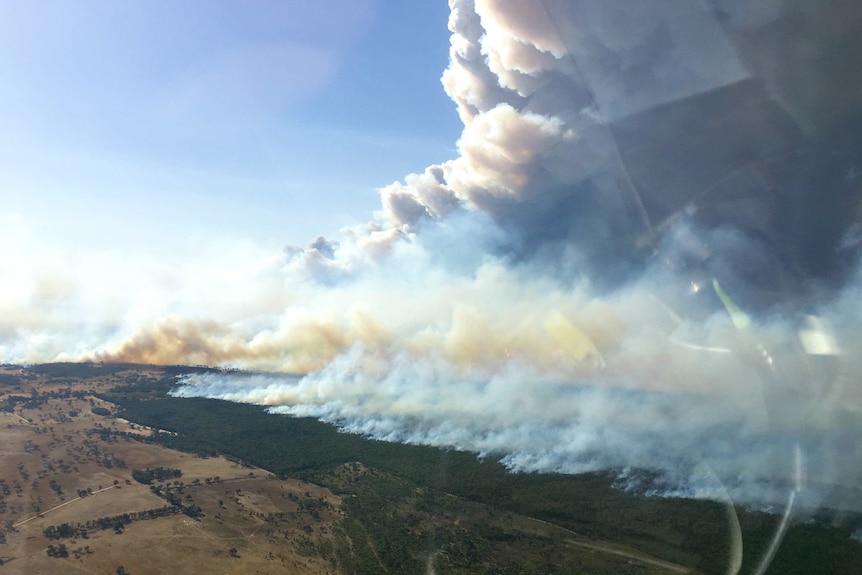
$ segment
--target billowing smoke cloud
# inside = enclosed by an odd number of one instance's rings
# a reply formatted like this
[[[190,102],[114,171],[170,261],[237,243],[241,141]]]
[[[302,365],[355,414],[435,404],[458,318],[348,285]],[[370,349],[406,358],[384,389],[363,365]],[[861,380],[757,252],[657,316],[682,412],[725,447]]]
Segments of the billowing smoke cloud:
[[[796,482],[796,449],[806,456],[806,502],[862,509],[857,491],[862,456],[857,441],[862,402],[858,380],[859,366],[845,355],[836,356],[835,341],[857,341],[860,318],[851,291],[833,305],[829,317],[793,325],[781,317],[739,330],[726,312],[709,315],[704,323],[677,322],[661,301],[663,272],[647,278],[611,297],[590,298],[583,289],[559,290],[552,283],[527,279],[505,268],[487,265],[475,280],[454,288],[459,300],[444,309],[439,300],[417,301],[407,312],[416,325],[401,323],[389,337],[349,344],[320,370],[306,375],[194,375],[185,379],[178,395],[215,397],[270,406],[274,412],[323,418],[353,432],[390,440],[456,447],[499,458],[513,470],[567,472],[642,469],[658,472],[660,479],[626,476],[626,484],[684,496],[719,497],[728,491],[736,501],[763,506],[778,506]],[[802,343],[807,338],[819,355],[806,355]],[[420,300],[427,292],[415,290]]]
[[[0,270],[9,292],[0,304],[0,360],[13,361],[63,359],[208,364],[275,372],[271,375],[196,375],[185,378],[178,394],[260,403],[279,413],[313,415],[372,437],[456,447],[498,457],[514,470],[577,472],[612,468],[633,484],[643,480],[637,469],[654,471],[648,486],[661,492],[716,498],[727,489],[736,500],[770,505],[805,485],[812,505],[837,496],[842,505],[862,509],[856,486],[862,478],[862,453],[857,441],[862,413],[861,372],[848,348],[860,340],[859,276],[854,273],[855,228],[862,171],[857,171],[859,118],[846,103],[846,86],[861,86],[860,71],[840,69],[843,84],[810,70],[853,42],[821,42],[829,28],[849,39],[860,12],[843,2],[815,11],[795,2],[742,3],[726,0],[684,4],[661,0],[614,8],[602,0],[563,1],[450,0],[451,62],[441,79],[464,124],[456,158],[381,189],[381,208],[370,222],[345,229],[338,240],[319,236],[307,248],[289,247],[280,255],[260,253],[251,246],[217,246],[190,266],[133,259],[139,272],[102,286],[100,269],[128,266],[116,255],[79,262],[54,261],[46,246],[40,268],[9,260]],[[772,56],[788,46],[787,31],[803,28],[808,72],[784,73]],[[812,79],[823,88],[815,93],[800,86]]]

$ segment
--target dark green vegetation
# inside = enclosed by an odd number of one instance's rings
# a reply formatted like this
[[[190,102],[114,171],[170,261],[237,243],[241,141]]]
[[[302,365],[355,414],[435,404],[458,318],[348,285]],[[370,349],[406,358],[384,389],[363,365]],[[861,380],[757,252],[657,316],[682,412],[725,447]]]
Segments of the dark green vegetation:
[[[192,518],[200,516],[200,508],[195,506],[183,506],[176,497],[170,500],[169,493],[166,498],[170,501],[170,505],[138,512],[127,513],[108,517],[102,517],[73,526],[67,523],[49,526],[43,530],[43,535],[49,539],[87,539],[90,531],[113,529],[117,534],[121,534],[126,526],[137,521],[151,520],[175,514],[182,513]]]
[[[142,484],[151,484],[154,479],[158,481],[163,481],[170,479],[178,478],[182,476],[182,471],[178,469],[159,467],[154,468],[148,468],[144,470],[134,469],[132,471],[132,478]]]
[[[648,498],[613,488],[611,475],[510,474],[494,460],[479,461],[474,454],[375,441],[344,433],[315,420],[266,414],[261,407],[204,399],[183,399],[166,396],[181,369],[173,368],[159,380],[125,376],[126,383],[100,395],[120,407],[121,417],[162,430],[149,439],[169,447],[206,456],[221,454],[268,470],[278,475],[299,478],[325,486],[342,496],[347,513],[331,553],[346,573],[423,573],[431,561],[438,573],[558,573],[601,572],[586,550],[578,556],[570,551],[573,545],[588,549],[610,541],[707,574],[725,574],[729,544],[726,514],[719,504],[692,500]],[[834,526],[801,522],[792,526],[768,574],[857,573],[862,561],[862,546],[849,537],[860,525],[859,518],[845,518]],[[751,572],[771,539],[778,517],[738,509],[743,530],[745,551],[742,573]],[[669,570],[629,560],[610,573],[661,573]],[[106,373],[95,367],[90,372]]]

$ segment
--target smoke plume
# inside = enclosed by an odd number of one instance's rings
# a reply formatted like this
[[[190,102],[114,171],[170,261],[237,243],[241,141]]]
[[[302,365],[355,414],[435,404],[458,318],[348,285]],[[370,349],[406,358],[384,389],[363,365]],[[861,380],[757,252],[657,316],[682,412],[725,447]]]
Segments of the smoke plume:
[[[8,221],[0,233],[31,242],[45,256],[36,267],[5,253],[0,275],[7,292],[0,306],[0,360],[29,362],[59,359],[214,365],[252,369],[270,375],[198,374],[185,377],[177,394],[262,404],[281,414],[312,415],[370,437],[467,449],[500,459],[513,470],[575,472],[611,469],[635,486],[641,469],[655,472],[648,487],[660,493],[707,497],[730,496],[755,505],[771,505],[801,485],[795,452],[805,453],[809,502],[862,508],[857,486],[862,478],[862,453],[857,441],[862,413],[859,367],[847,348],[862,336],[853,228],[859,201],[858,144],[847,135],[859,116],[843,116],[847,94],[809,68],[792,77],[771,57],[800,26],[812,43],[802,67],[823,61],[841,42],[819,45],[830,25],[845,37],[860,23],[859,11],[836,0],[842,22],[793,2],[743,3],[727,0],[683,4],[662,0],[612,7],[605,1],[450,0],[451,61],[441,80],[464,125],[456,157],[380,189],[381,207],[370,222],[346,228],[338,239],[324,237],[268,255],[247,244],[215,246],[190,265],[108,254],[62,262],[31,233]],[[811,77],[825,87],[815,94],[801,87]],[[859,73],[844,71],[844,82],[859,87]],[[837,143],[822,155],[815,150],[824,141]]]

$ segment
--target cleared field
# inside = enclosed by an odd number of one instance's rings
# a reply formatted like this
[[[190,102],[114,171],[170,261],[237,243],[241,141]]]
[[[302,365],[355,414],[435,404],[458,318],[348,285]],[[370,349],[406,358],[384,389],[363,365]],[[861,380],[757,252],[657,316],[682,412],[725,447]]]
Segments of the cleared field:
[[[295,480],[279,480],[266,471],[218,457],[202,458],[135,440],[134,435],[149,435],[152,431],[111,415],[115,407],[93,396],[93,392],[118,384],[115,376],[59,383],[6,367],[0,369],[7,383],[0,389],[6,410],[0,412],[0,520],[5,543],[0,543],[1,573],[95,573],[115,574],[119,567],[134,575],[178,573],[297,573],[320,574],[337,572],[332,560],[319,550],[331,549],[334,527],[341,518],[340,499],[322,487]],[[179,470],[181,476],[152,483],[162,494],[132,479],[132,470],[159,467]],[[199,508],[197,518],[175,512],[155,519],[139,519],[148,511],[169,506],[168,493],[185,508]],[[137,518],[117,528],[99,528],[94,522],[102,518],[121,518],[125,515]],[[77,529],[72,537],[46,538],[44,529],[64,525]]]

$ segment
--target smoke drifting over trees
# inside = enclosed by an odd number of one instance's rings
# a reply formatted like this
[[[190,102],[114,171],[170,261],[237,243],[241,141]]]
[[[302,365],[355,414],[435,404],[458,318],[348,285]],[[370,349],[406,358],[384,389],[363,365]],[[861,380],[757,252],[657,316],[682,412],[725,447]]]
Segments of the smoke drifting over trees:
[[[861,177],[851,170],[859,146],[825,110],[846,111],[834,90],[808,94],[756,50],[788,28],[796,2],[771,2],[756,9],[718,0],[684,5],[659,0],[613,9],[604,2],[450,0],[451,60],[441,79],[464,124],[458,157],[381,188],[381,207],[369,222],[344,229],[340,238],[316,238],[307,248],[289,247],[281,254],[259,254],[250,246],[214,246],[183,270],[168,270],[151,261],[95,287],[83,278],[129,268],[121,257],[100,261],[22,263],[23,276],[0,305],[0,359],[11,362],[62,359],[217,365],[278,372],[279,376],[193,375],[178,393],[265,404],[280,412],[321,417],[356,432],[394,440],[448,445],[500,456],[512,469],[571,472],[636,467],[658,470],[660,490],[716,498],[727,487],[735,498],[769,504],[785,492],[772,486],[794,481],[793,446],[802,445],[810,458],[811,484],[857,485],[862,473],[862,451],[846,438],[858,429],[862,403],[857,364],[834,345],[806,356],[800,333],[857,343],[861,334],[852,230]],[[806,19],[814,48],[827,56],[840,48],[818,44],[828,28],[844,38],[860,25],[859,11],[835,1],[842,23],[825,16]],[[794,246],[797,231],[811,229],[799,214],[822,219],[816,241]],[[787,183],[834,174],[822,196]],[[38,239],[7,221],[0,234],[38,243]],[[800,152],[825,141],[835,142],[826,156]],[[819,316],[816,329],[805,323],[802,312]],[[737,126],[749,126],[757,137],[732,132]],[[800,63],[814,78],[814,57]],[[858,125],[858,115],[847,113],[844,124]],[[831,264],[811,275],[814,260]],[[851,86],[862,85],[856,71],[847,78]]]

